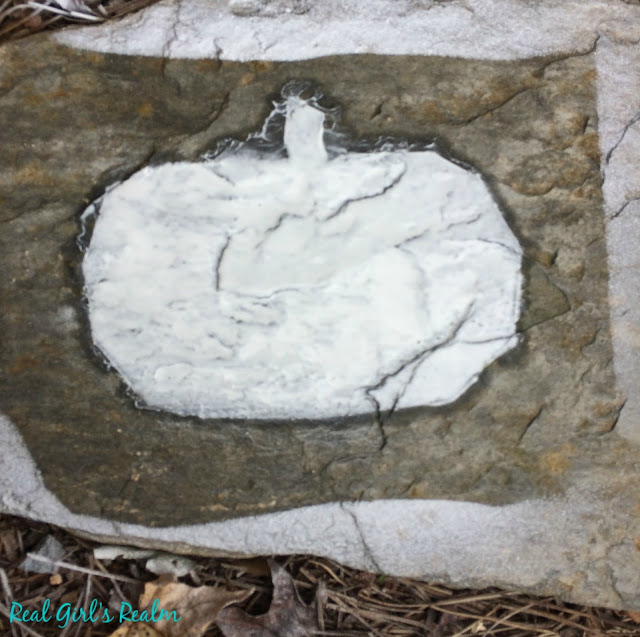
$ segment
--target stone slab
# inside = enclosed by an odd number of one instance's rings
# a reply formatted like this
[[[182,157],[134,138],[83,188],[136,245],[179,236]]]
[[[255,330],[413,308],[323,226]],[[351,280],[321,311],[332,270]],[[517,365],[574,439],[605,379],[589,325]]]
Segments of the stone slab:
[[[636,9],[617,2],[539,4],[539,25],[519,38],[522,3],[508,3],[499,47],[479,30],[498,5],[490,2],[454,2],[415,14],[425,28],[444,30],[439,41],[409,39],[404,49],[387,31],[389,22],[362,17],[363,34],[378,33],[360,55],[338,55],[301,61],[275,60],[312,57],[295,38],[267,56],[263,45],[227,50],[213,32],[191,38],[193,42],[217,42],[215,51],[189,51],[183,37],[196,22],[179,3],[162,3],[121,23],[8,45],[0,49],[1,178],[2,330],[0,404],[3,444],[2,508],[123,541],[238,554],[314,552],[362,567],[468,585],[494,584],[562,595],[576,601],[639,608],[638,587],[638,480],[640,423],[634,389],[638,376],[638,270],[633,238],[638,236],[636,187],[638,77],[632,70],[640,38],[628,25]],[[82,303],[81,254],[76,245],[81,211],[108,186],[146,165],[198,157],[226,137],[242,138],[259,127],[283,85],[291,79],[311,80],[342,113],[341,124],[353,139],[436,140],[439,150],[480,170],[524,249],[525,302],[519,328],[524,338],[518,349],[492,364],[477,384],[453,405],[315,422],[205,421],[138,409],[116,373],[106,370],[94,352]],[[242,15],[218,3],[210,10],[252,36],[272,28],[273,17]],[[338,11],[310,6],[308,12],[282,18],[284,24],[342,19]],[[166,37],[130,38],[155,24]],[[543,25],[573,20],[567,36]],[[344,53],[323,41],[320,53]],[[99,48],[91,53],[59,42]],[[124,41],[153,48],[125,49]],[[572,10],[584,12],[584,21],[575,21]],[[444,29],[459,27],[456,40]]]
[[[152,524],[186,523],[332,501],[397,497],[468,500],[496,505],[561,494],[588,469],[603,480],[633,459],[610,433],[623,403],[614,385],[607,299],[607,264],[598,156],[593,55],[504,62],[421,57],[327,58],[262,66],[227,62],[216,64],[91,54],[45,42],[13,45],[4,50],[5,81],[14,87],[2,100],[6,134],[3,250],[7,258],[3,269],[5,334],[2,410],[22,433],[47,483],[72,510]],[[338,102],[352,138],[436,139],[440,148],[477,168],[485,176],[524,250],[524,303],[519,330],[525,337],[517,348],[488,368],[477,384],[452,405],[310,422],[197,419],[137,408],[119,374],[104,367],[95,353],[83,303],[82,254],[77,245],[79,208],[116,180],[145,166],[177,157],[195,158],[223,137],[240,137],[260,127],[271,98],[291,78],[311,78]],[[8,117],[21,110],[20,124],[11,128]],[[38,116],[45,130],[30,124]],[[21,178],[29,188],[14,188]]]

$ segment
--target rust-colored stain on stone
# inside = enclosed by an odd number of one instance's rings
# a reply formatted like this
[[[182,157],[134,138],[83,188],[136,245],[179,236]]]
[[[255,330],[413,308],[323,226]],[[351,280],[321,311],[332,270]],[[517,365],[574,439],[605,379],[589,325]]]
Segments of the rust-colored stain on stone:
[[[204,73],[216,71],[220,64],[219,60],[207,59],[202,59],[194,61],[196,70],[201,73]]]
[[[36,357],[31,354],[27,354],[20,356],[14,360],[13,364],[8,367],[7,370],[12,375],[16,374],[20,374],[27,370],[41,365],[43,361]]]
[[[576,150],[582,152],[593,161],[599,163],[600,159],[599,137],[598,137],[597,133],[587,131],[577,139],[574,145]]]
[[[67,98],[71,97],[74,93],[78,93],[78,89],[74,88],[66,90],[60,87],[48,93],[43,96],[44,100],[56,99],[63,98]]]
[[[539,462],[543,470],[551,475],[555,476],[563,474],[570,468],[572,462],[569,456],[573,454],[575,448],[571,445],[566,445],[556,451],[546,452],[540,457]]]
[[[57,435],[63,435],[68,436],[73,435],[73,427],[68,424],[56,422],[49,424],[47,428],[51,432]]]
[[[524,159],[510,174],[510,185],[518,193],[530,196],[546,194],[554,188],[570,189],[581,185],[587,178],[593,170],[591,163],[579,157],[575,157],[563,152],[554,150],[547,150]]]
[[[145,102],[137,107],[137,112],[139,116],[146,118],[152,117],[153,113],[153,107],[151,103]]]
[[[105,62],[105,57],[103,54],[95,52],[87,52],[87,61],[94,66],[102,66]]]
[[[413,485],[409,490],[409,497],[414,498],[421,498],[425,497],[424,491],[417,486]]]
[[[255,74],[250,72],[250,73],[243,74],[238,81],[238,86],[243,87],[248,86],[254,79],[255,78]]]
[[[229,508],[221,504],[210,504],[203,506],[199,507],[199,510],[204,513],[221,512],[226,512],[230,510]]]
[[[16,185],[25,185],[27,184],[45,186],[52,186],[56,185],[56,181],[38,159],[21,167],[13,173],[13,183]]]
[[[258,61],[253,61],[249,63],[250,67],[257,73],[262,73],[267,72],[272,70],[274,66],[274,62],[263,60],[256,60]]]
[[[426,100],[421,103],[417,109],[420,115],[433,121],[439,123],[446,123],[448,119],[448,115],[444,109],[437,103],[433,100]]]

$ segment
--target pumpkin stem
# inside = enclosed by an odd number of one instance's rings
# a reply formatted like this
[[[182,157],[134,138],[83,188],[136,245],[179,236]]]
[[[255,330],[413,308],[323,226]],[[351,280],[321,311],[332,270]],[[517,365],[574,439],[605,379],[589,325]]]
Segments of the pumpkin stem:
[[[284,141],[290,159],[295,162],[301,162],[315,164],[325,163],[328,158],[323,139],[325,114],[298,97],[289,97],[286,104],[286,119],[284,133]]]

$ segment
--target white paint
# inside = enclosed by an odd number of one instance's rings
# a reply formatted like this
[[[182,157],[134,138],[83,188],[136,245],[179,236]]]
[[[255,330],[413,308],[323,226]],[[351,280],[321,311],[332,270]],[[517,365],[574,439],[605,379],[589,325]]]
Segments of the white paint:
[[[520,307],[521,248],[480,176],[449,161],[433,151],[411,152],[402,149],[366,153],[343,152],[330,159],[323,140],[325,114],[311,103],[292,96],[274,112],[286,109],[284,140],[287,155],[259,154],[242,146],[206,163],[180,163],[145,169],[105,195],[83,267],[92,334],[95,343],[148,406],[201,417],[316,418],[353,415],[401,407],[446,404],[461,396],[488,364],[518,343],[515,329]]]
[[[593,46],[598,30],[610,20],[638,19],[638,8],[625,6],[620,0],[551,0],[532,2],[525,0],[452,0],[446,3],[423,0],[323,0],[308,1],[284,0],[266,2],[259,0],[233,1],[230,7],[227,0],[166,0],[119,21],[107,23],[98,29],[66,29],[53,36],[62,44],[104,52],[182,58],[219,58],[229,60],[299,60],[329,55],[354,53],[440,55],[488,59],[521,59],[558,51],[587,50]]]

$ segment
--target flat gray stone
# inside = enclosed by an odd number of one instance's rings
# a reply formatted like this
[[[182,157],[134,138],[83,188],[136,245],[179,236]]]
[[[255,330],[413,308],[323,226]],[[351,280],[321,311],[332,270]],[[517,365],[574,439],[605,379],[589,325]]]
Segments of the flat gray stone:
[[[299,61],[232,61],[134,56],[71,49],[48,36],[0,47],[0,227],[2,327],[0,409],[7,470],[1,508],[54,521],[62,516],[68,526],[105,538],[159,548],[236,554],[316,552],[365,568],[473,585],[499,585],[555,594],[578,601],[639,609],[637,563],[640,452],[637,407],[630,393],[638,365],[636,306],[628,300],[637,263],[628,233],[638,231],[631,166],[640,153],[635,137],[635,113],[603,101],[602,85],[616,96],[616,78],[627,72],[619,57],[638,55],[631,35],[611,26],[600,42],[594,26],[551,44],[531,43],[538,57],[507,52],[504,60],[475,58],[461,45],[461,57],[438,57],[425,45],[424,55],[336,55]],[[82,254],[77,244],[82,210],[110,186],[146,167],[173,161],[195,161],[225,138],[242,139],[260,128],[284,85],[294,78],[321,88],[325,106],[340,106],[342,131],[352,140],[372,144],[381,137],[424,144],[434,140],[440,153],[479,170],[523,250],[523,299],[517,347],[488,366],[477,383],[452,404],[310,421],[206,420],[141,408],[121,377],[94,351],[83,295]],[[122,24],[123,31],[147,20],[160,20],[174,3],[163,4]],[[640,92],[630,79],[621,82],[627,98]],[[229,11],[232,20],[245,21],[244,12]],[[118,43],[117,29],[107,38],[96,42]]]
[[[21,147],[16,165],[5,151],[4,242],[7,261],[4,269],[6,337],[2,410],[21,431],[46,481],[70,509],[151,524],[196,522],[332,501],[394,497],[469,500],[496,505],[561,494],[587,466],[601,478],[621,470],[603,450],[616,448],[610,435],[622,403],[614,384],[607,298],[607,265],[597,151],[595,98],[592,56],[508,62],[488,62],[432,58],[329,58],[296,63],[274,63],[256,71],[253,64],[173,61],[80,53],[43,41],[5,47],[3,69],[13,88],[3,99],[3,115],[22,112],[18,126],[6,125],[6,149]],[[241,137],[260,127],[270,99],[288,79],[312,76],[343,109],[343,121],[354,138],[436,139],[441,149],[479,169],[498,199],[524,251],[525,299],[520,328],[524,337],[519,347],[500,359],[453,405],[307,423],[193,419],[137,408],[119,374],[106,369],[92,349],[92,340],[82,301],[78,214],[83,204],[117,180],[147,165],[185,157],[193,159],[226,136]],[[30,188],[14,188],[26,170]]]

